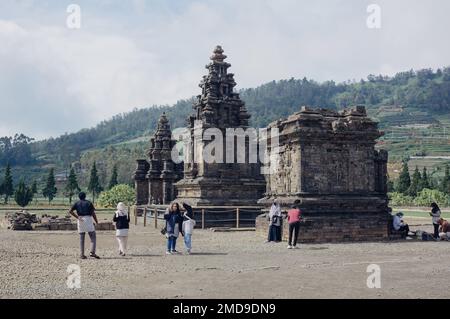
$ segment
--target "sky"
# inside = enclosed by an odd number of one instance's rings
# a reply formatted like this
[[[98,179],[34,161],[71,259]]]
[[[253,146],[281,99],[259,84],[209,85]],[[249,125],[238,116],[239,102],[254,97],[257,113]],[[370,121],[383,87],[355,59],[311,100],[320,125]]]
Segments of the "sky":
[[[449,35],[450,27],[450,0],[318,0],[314,1],[298,0],[111,0],[1,0],[0,5],[0,136],[22,133],[40,139],[76,131],[96,124],[117,114],[152,105],[169,104],[199,94],[198,85],[214,48],[218,44],[223,46],[239,88],[254,87],[273,80],[307,77],[319,81],[333,80],[338,82],[365,78],[370,74],[392,74],[411,69],[449,67],[450,47]],[[66,11],[71,3],[80,7],[80,28],[69,28],[66,20],[73,15]],[[379,16],[367,7],[375,3],[380,10]],[[373,21],[380,22],[379,28],[373,28]]]

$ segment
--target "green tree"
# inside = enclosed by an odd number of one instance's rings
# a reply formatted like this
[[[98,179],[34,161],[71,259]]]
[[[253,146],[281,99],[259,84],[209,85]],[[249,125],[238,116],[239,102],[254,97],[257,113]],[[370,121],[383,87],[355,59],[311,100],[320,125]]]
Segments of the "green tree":
[[[407,193],[411,184],[411,180],[408,167],[408,162],[404,160],[402,170],[400,174],[396,190],[401,193],[407,195]]]
[[[115,208],[120,201],[127,205],[131,205],[134,204],[136,196],[135,193],[135,189],[127,185],[123,184],[119,184],[114,187],[110,190],[101,193],[98,199],[98,204],[103,207],[110,207]]]
[[[424,166],[422,174],[422,178],[420,187],[420,191],[424,189],[431,189],[430,180],[427,173],[427,168],[425,167]]]
[[[90,178],[88,188],[88,190],[92,193],[93,197],[93,202],[95,202],[95,197],[101,193],[103,189],[100,183],[96,166],[96,162],[94,162],[92,168],[91,167]]]
[[[421,187],[422,181],[422,177],[419,170],[417,166],[416,167],[414,173],[413,172],[411,183],[407,194],[413,197],[417,196],[417,193],[423,189],[419,188]]]
[[[23,180],[21,180],[18,185],[14,195],[15,200],[18,205],[23,208],[25,207],[32,201],[33,197],[33,193],[32,189],[27,186]]]
[[[4,203],[7,204],[10,197],[14,195],[13,176],[12,178],[11,168],[10,164],[7,164],[6,168],[3,182],[1,187],[2,195],[4,195]]]
[[[450,166],[446,164],[444,176],[440,184],[440,188],[441,192],[446,193],[444,194],[450,195]]]
[[[37,199],[36,195],[38,194],[38,188],[36,180],[35,182],[34,180],[31,187],[31,191],[33,195],[33,197],[35,200],[35,204],[37,203]]]
[[[73,168],[71,168],[65,189],[65,195],[68,196],[70,204],[71,202],[72,204],[72,199],[74,195],[78,192],[80,192],[80,189],[75,171]]]
[[[108,189],[112,189],[114,186],[118,185],[118,176],[117,165],[114,165],[112,172],[111,178],[110,180]]]
[[[47,182],[45,188],[44,188],[42,193],[44,197],[48,199],[49,203],[50,204],[52,200],[53,200],[57,193],[56,183],[54,174],[54,170],[52,167],[49,172],[49,174],[47,178]]]

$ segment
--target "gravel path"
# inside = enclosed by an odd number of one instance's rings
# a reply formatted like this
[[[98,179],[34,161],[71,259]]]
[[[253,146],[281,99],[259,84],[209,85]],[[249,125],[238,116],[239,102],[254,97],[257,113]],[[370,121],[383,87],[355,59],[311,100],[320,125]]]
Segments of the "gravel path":
[[[78,235],[74,232],[15,232],[0,229],[0,298],[318,298],[450,298],[450,293],[443,282],[450,277],[450,263],[448,257],[450,242],[409,242],[302,245],[299,250],[286,250],[286,244],[266,244],[252,232],[221,233],[208,231],[195,231],[193,240],[195,254],[165,256],[165,239],[158,231],[150,227],[132,226],[129,243],[130,249],[127,257],[120,257],[116,252],[117,246],[113,232],[98,232],[98,254],[102,256],[101,260],[78,260]],[[381,268],[381,289],[369,289],[366,284],[368,264],[378,264]],[[81,265],[81,289],[67,289],[67,267],[71,264]]]

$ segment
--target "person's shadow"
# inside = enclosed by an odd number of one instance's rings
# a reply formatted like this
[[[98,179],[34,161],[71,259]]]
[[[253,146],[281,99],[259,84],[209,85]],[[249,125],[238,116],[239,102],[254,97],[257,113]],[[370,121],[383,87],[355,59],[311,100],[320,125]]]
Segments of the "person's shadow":
[[[193,252],[189,255],[198,256],[215,256],[215,255],[219,256],[228,255],[228,253],[223,253],[207,252]]]

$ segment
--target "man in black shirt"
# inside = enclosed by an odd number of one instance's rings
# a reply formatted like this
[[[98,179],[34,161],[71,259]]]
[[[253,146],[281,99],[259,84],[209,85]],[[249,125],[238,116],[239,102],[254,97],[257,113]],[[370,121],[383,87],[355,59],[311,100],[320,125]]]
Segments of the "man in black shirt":
[[[78,232],[80,235],[80,243],[81,259],[85,259],[87,258],[84,253],[85,247],[85,234],[88,233],[91,241],[91,249],[90,256],[94,258],[99,259],[100,257],[96,255],[96,235],[94,223],[98,225],[98,221],[95,212],[95,207],[90,201],[86,200],[86,195],[83,191],[79,195],[80,200],[73,205],[68,213],[77,219]]]

